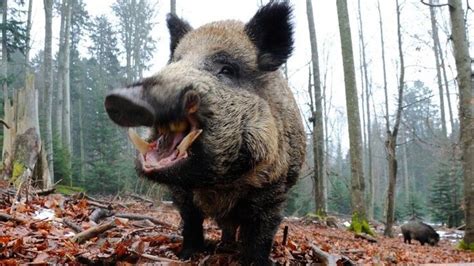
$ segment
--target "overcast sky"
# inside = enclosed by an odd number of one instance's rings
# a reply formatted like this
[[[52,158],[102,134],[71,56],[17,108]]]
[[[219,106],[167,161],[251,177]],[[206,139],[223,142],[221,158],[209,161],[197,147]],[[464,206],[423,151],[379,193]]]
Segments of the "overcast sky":
[[[401,18],[406,70],[406,82],[421,80],[433,90],[433,101],[440,102],[435,81],[434,58],[431,48],[432,42],[430,38],[431,26],[429,16],[429,9],[418,0],[399,0],[403,4]],[[330,115],[333,120],[338,119],[345,123],[345,95],[336,7],[335,0],[313,0],[313,4],[320,58],[321,76],[327,71],[328,98],[332,100],[334,106]],[[189,22],[195,28],[208,22],[225,19],[249,20],[258,9],[257,0],[177,0],[177,14]],[[295,51],[288,63],[290,80],[290,84],[304,113],[308,112],[307,101],[308,65],[310,54],[305,0],[293,0],[295,31]],[[375,112],[379,120],[383,119],[382,106],[383,92],[381,87],[383,83],[379,27],[379,19],[377,9],[377,0],[361,0],[363,25],[370,79],[374,85]],[[380,0],[384,24],[384,31],[390,101],[393,112],[396,99],[398,49],[396,33],[395,0]],[[157,12],[155,18],[156,25],[153,31],[153,38],[158,41],[151,68],[148,74],[155,72],[165,65],[169,56],[168,33],[165,23],[165,17],[169,10],[169,1],[157,1]],[[32,39],[33,53],[43,48],[44,24],[44,13],[42,1],[34,0]],[[349,0],[349,13],[351,24],[357,79],[360,87],[357,1]],[[107,15],[116,24],[111,7],[114,0],[84,0],[90,16]],[[330,131],[337,136],[347,136],[346,128],[331,126]],[[59,34],[59,18],[54,18],[53,32],[56,44]],[[81,45],[82,56],[87,56],[88,41],[86,37]],[[454,63],[451,58],[447,63],[451,70],[448,75],[453,80]],[[444,47],[448,42],[447,35],[441,31],[440,37]],[[447,7],[444,7],[442,17],[448,22]],[[470,13],[468,23],[472,25],[474,14]],[[345,147],[348,139],[343,137]],[[448,46],[448,55],[452,47]]]

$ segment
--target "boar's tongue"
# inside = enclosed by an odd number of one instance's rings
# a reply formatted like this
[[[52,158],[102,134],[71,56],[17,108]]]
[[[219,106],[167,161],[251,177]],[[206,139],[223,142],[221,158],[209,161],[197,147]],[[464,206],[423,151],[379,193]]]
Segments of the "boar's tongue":
[[[129,129],[129,136],[133,144],[140,153],[140,159],[142,162],[144,170],[147,171],[158,170],[172,165],[178,161],[187,157],[188,153],[187,151],[192,144],[197,138],[201,134],[202,130],[192,128],[189,133],[185,136],[184,132],[180,132],[168,133],[161,136],[156,141],[149,143],[139,137],[137,133],[131,129]]]

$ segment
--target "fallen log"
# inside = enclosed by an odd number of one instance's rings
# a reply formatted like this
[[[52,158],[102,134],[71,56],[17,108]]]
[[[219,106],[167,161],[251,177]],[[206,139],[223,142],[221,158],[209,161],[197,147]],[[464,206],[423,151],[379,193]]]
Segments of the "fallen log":
[[[67,226],[73,230],[77,233],[81,232],[82,231],[83,231],[82,227],[77,224],[73,222],[68,219],[63,219],[63,224]]]
[[[92,221],[97,224],[103,219],[111,216],[113,213],[112,211],[101,208],[95,208],[93,212],[89,215],[89,220]]]
[[[334,255],[326,252],[322,250],[315,245],[311,243],[311,248],[315,257],[323,263],[323,265],[342,265],[346,266],[355,265],[355,263],[351,261],[348,257],[340,255]]]
[[[336,265],[336,263],[338,259],[337,257],[322,250],[316,246],[312,244],[311,247],[313,253],[317,259],[323,263],[323,265]]]
[[[100,225],[93,227],[90,228],[80,233],[75,235],[71,240],[72,242],[77,243],[82,243],[104,232],[116,227],[117,225],[114,219],[113,221]]]
[[[464,231],[466,226],[466,224],[464,224],[460,226],[455,229],[458,230]]]
[[[183,264],[183,262],[178,260],[175,260],[164,257],[160,257],[144,253],[140,253],[135,251],[131,249],[127,249],[130,250],[128,251],[134,254],[143,258],[158,262],[160,262],[168,264],[170,263],[175,265],[179,265]]]
[[[159,220],[155,218],[150,216],[134,214],[130,213],[118,213],[114,215],[115,217],[124,218],[132,220],[148,220],[154,223],[155,224],[163,226],[170,228],[176,228],[176,226],[170,224]]]
[[[376,243],[378,242],[377,239],[376,239],[372,236],[368,234],[364,233],[356,233],[355,236],[355,238],[364,239],[371,243]]]
[[[39,196],[44,196],[54,193],[56,188],[54,186],[52,187],[47,189],[37,190],[36,190],[31,193],[35,194]]]
[[[20,223],[26,224],[27,222],[26,220],[18,217],[15,217],[11,215],[4,213],[0,213],[0,220],[5,221],[14,221]]]
[[[136,199],[146,202],[151,203],[149,204],[154,205],[154,202],[151,200],[135,194],[130,193],[130,194],[127,195],[129,196]]]

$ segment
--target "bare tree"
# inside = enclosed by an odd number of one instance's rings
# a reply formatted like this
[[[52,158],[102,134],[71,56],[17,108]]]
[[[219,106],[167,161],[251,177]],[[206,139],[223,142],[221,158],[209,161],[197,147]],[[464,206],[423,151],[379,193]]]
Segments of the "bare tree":
[[[433,48],[435,59],[438,85],[440,101],[440,109],[441,119],[442,133],[444,138],[447,137],[447,133],[445,113],[443,90],[441,71],[440,64],[440,55],[441,57],[440,48],[438,45],[439,41],[438,29],[436,24],[436,20],[435,7],[430,5],[430,12],[431,26],[433,42]],[[430,0],[430,4],[434,4],[434,0]]]
[[[45,22],[45,35],[44,58],[44,94],[45,106],[43,112],[43,116],[45,119],[45,129],[44,136],[46,149],[47,159],[50,175],[52,180],[54,180],[53,152],[52,133],[52,97],[52,85],[53,81],[52,64],[52,10],[53,0],[44,0]]]
[[[63,102],[62,111],[63,115],[62,128],[62,143],[63,147],[71,154],[71,126],[70,121],[71,119],[70,108],[70,47],[71,23],[72,1],[68,0],[65,12],[64,42],[63,44],[64,48],[64,68],[63,79],[64,81],[62,91],[63,89]]]
[[[12,146],[10,134],[8,125],[12,124],[11,107],[9,96],[7,79],[8,75],[8,65],[7,32],[7,27],[2,27],[2,58],[1,79],[3,94],[3,104],[4,108],[3,129],[4,134],[3,141],[2,153],[3,169],[6,169],[5,164],[8,165],[10,164],[12,152]],[[2,8],[2,18],[4,23],[7,23],[8,0],[4,0]],[[4,173],[6,177],[7,175]]]
[[[361,10],[360,0],[358,0],[359,30],[359,35],[361,46],[362,57],[363,83],[365,85],[362,90],[365,90],[365,109],[366,113],[367,141],[366,143],[367,147],[367,173],[368,187],[369,187],[367,195],[368,201],[367,203],[368,207],[368,218],[371,219],[373,218],[374,210],[374,187],[372,167],[372,150],[371,127],[371,120],[370,97],[370,85],[368,75],[365,44],[363,30],[363,26]]]
[[[346,98],[347,117],[348,123],[350,147],[351,173],[351,194],[352,212],[364,220],[366,220],[366,213],[364,201],[364,194],[365,186],[362,165],[363,165],[361,137],[361,131],[357,93],[352,46],[352,40],[346,0],[336,0],[339,25],[343,63]]]
[[[399,1],[396,0],[397,24],[398,45],[400,69],[398,89],[398,104],[395,121],[393,129],[390,129],[390,123],[388,115],[386,117],[387,133],[385,144],[387,155],[389,182],[387,196],[388,203],[386,217],[386,223],[384,235],[393,237],[392,226],[393,228],[395,209],[395,189],[397,177],[397,171],[398,165],[396,155],[397,138],[400,124],[402,109],[403,94],[405,83],[404,79],[405,71],[402,42],[401,34],[400,11]]]
[[[453,43],[455,60],[457,72],[457,78],[459,86],[460,103],[459,106],[460,132],[460,140],[462,152],[462,164],[464,180],[464,193],[465,215],[466,225],[464,239],[465,244],[470,245],[474,244],[474,153],[474,137],[472,133],[474,125],[474,106],[473,102],[474,92],[474,76],[471,68],[472,58],[470,57],[468,43],[466,35],[466,28],[461,0],[448,0],[452,32],[451,39]]]
[[[68,0],[62,0],[61,7],[61,12],[59,40],[58,61],[57,86],[55,97],[52,98],[54,103],[53,108],[54,121],[53,128],[53,134],[60,139],[62,139],[63,110],[63,106],[64,98],[63,94],[64,80],[64,74],[65,62],[64,58],[65,54],[64,48],[64,42],[66,13],[67,5]]]
[[[33,0],[29,0],[27,15],[26,35],[25,52],[25,72],[27,76],[29,72],[29,58],[31,47],[30,39],[31,39],[32,16],[33,2]],[[25,81],[26,83],[26,78]]]
[[[306,0],[307,15],[311,49],[312,68],[313,78],[313,93],[311,93],[311,88],[309,85],[309,91],[311,99],[310,103],[311,111],[312,132],[313,148],[314,173],[315,191],[315,201],[316,211],[324,213],[326,212],[325,186],[325,176],[324,135],[323,120],[322,99],[320,75],[318,58],[317,38],[315,28],[312,4],[310,0]]]

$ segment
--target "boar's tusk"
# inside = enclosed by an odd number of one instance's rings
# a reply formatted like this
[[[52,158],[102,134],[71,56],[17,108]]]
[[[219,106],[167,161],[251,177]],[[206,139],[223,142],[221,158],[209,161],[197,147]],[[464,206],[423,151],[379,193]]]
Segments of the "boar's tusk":
[[[181,155],[185,154],[186,151],[202,132],[202,129],[198,129],[200,130],[192,130],[181,142],[178,146],[177,148],[178,152],[178,156]]]
[[[129,128],[128,133],[130,139],[133,145],[141,154],[145,154],[150,150],[150,146],[149,143],[144,140],[131,128]]]

